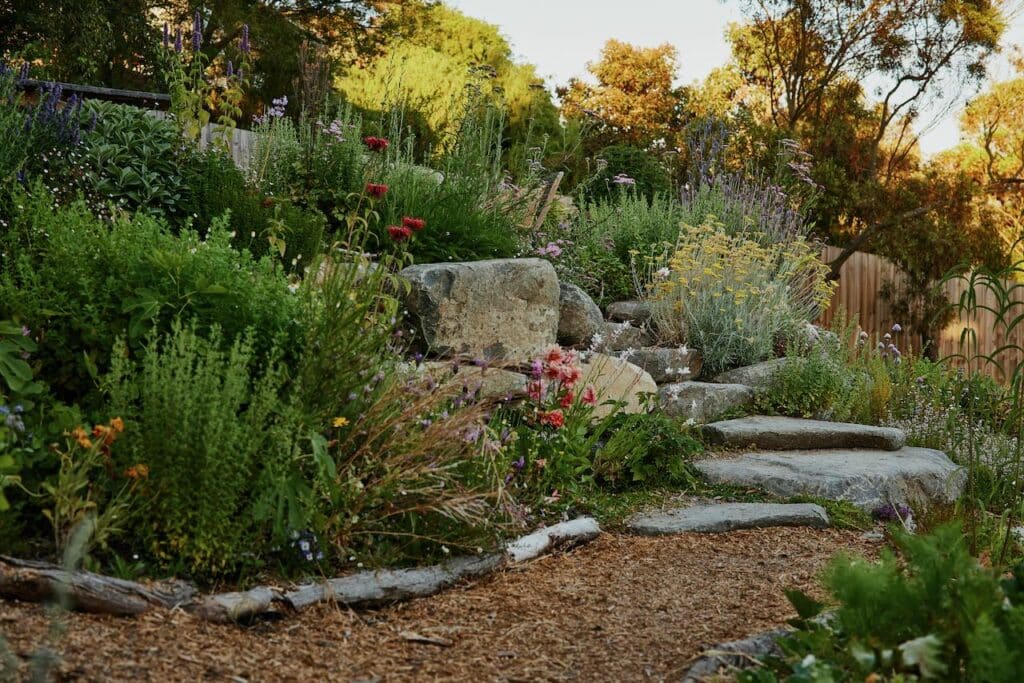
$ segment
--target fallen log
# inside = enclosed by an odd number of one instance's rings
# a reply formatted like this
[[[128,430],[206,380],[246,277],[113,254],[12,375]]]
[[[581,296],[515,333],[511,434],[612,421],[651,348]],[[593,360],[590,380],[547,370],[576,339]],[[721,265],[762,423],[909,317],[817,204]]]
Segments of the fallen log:
[[[187,602],[197,593],[194,587],[184,582],[174,581],[150,586],[80,570],[69,571],[51,564],[0,556],[0,597],[36,602],[56,600],[70,608],[90,612],[118,615],[136,615],[155,607],[172,608]]]

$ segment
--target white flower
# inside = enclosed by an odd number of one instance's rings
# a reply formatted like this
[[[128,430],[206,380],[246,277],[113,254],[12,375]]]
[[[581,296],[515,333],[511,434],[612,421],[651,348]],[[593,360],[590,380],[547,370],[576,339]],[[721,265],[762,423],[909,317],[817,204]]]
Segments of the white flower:
[[[691,417],[687,419],[684,423],[685,426],[692,426],[696,425],[696,423],[695,419]]]

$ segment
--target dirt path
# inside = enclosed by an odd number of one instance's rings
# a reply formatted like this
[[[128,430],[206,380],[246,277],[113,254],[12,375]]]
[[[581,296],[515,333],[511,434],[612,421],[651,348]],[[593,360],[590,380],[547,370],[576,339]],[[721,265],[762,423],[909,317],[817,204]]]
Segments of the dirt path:
[[[646,538],[605,534],[592,544],[566,554],[544,558],[518,570],[501,573],[430,598],[375,611],[357,613],[326,606],[276,622],[265,622],[246,628],[205,623],[179,612],[156,613],[133,619],[74,614],[66,617],[65,631],[55,648],[61,655],[59,678],[66,680],[113,681],[599,681],[674,680],[703,646],[745,636],[780,624],[792,613],[781,591],[787,587],[815,588],[817,574],[839,548],[874,554],[878,547],[853,532],[783,528],[722,534]],[[0,601],[0,630],[21,658],[46,642],[49,621],[43,607]],[[410,642],[410,633],[438,640],[441,645]]]

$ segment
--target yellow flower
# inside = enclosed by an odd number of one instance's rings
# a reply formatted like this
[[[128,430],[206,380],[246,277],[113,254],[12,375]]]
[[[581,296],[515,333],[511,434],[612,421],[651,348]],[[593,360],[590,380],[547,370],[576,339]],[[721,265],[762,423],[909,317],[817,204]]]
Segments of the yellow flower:
[[[345,417],[341,416],[339,417],[335,417],[332,422],[333,427],[338,428],[342,428],[348,425],[350,421]]]

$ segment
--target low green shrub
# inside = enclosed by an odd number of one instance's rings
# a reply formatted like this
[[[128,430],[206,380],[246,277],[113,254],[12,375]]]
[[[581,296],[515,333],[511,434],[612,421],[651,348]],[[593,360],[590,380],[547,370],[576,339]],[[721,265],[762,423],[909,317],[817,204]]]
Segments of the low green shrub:
[[[647,487],[694,485],[697,479],[689,461],[704,450],[702,443],[691,435],[688,428],[679,421],[658,412],[634,414],[619,414],[609,427],[609,435],[597,448],[592,462],[597,481],[605,486],[618,489],[640,486]]]
[[[784,657],[767,659],[765,668],[740,673],[739,681],[765,683],[775,681],[940,680],[994,683],[1018,681],[1024,662],[1024,564],[1007,575],[981,565],[969,552],[961,526],[951,523],[926,536],[915,536],[898,530],[894,535],[901,557],[886,550],[878,563],[843,556],[834,561],[824,578],[826,586],[838,604],[834,616],[822,616],[824,605],[797,591],[787,593],[799,616],[793,623],[798,630],[780,641]]]
[[[606,163],[595,179],[587,187],[590,197],[597,200],[609,198],[627,191],[635,194],[649,201],[657,195],[665,195],[673,192],[669,172],[653,154],[642,149],[626,145],[610,145],[600,150],[595,156]]]
[[[179,559],[192,571],[222,573],[254,561],[270,540],[255,520],[254,505],[261,495],[262,474],[292,455],[293,435],[283,435],[276,427],[282,419],[281,403],[286,371],[273,352],[266,359],[257,358],[251,335],[243,333],[230,343],[216,326],[203,333],[195,322],[186,325],[175,321],[166,335],[151,337],[140,361],[135,361],[123,341],[115,346],[111,370],[103,384],[109,398],[107,412],[124,418],[125,430],[113,453],[121,469],[143,465],[149,471],[140,493],[146,500],[133,517],[129,536],[162,563]]]

